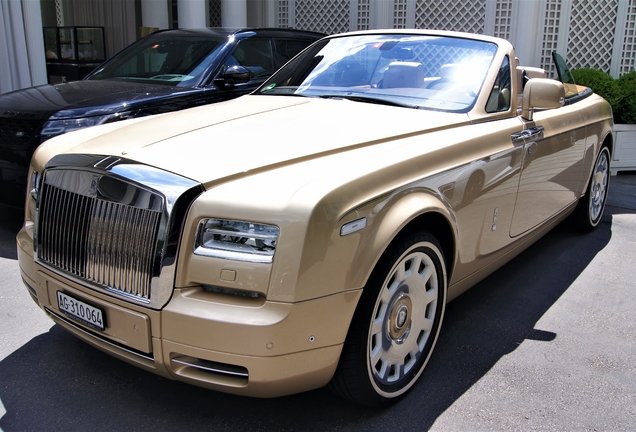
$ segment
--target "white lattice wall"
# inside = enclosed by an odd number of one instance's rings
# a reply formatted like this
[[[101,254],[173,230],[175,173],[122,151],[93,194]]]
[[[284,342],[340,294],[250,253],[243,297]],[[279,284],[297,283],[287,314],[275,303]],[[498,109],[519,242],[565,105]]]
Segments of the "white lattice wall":
[[[496,2],[495,11],[493,35],[494,36],[510,40],[512,23],[513,7],[513,0],[501,0]]]
[[[561,25],[561,12],[562,0],[545,0],[545,13],[543,17],[543,24],[541,34],[541,38],[542,42],[540,62],[539,66],[547,70],[549,75],[552,76],[555,72],[553,65],[552,54],[553,51],[558,51],[559,33],[559,29]]]
[[[394,0],[393,28],[400,29],[407,28],[408,10],[408,0]]]
[[[277,27],[284,28],[290,27],[289,12],[289,0],[278,0],[278,23]]]
[[[222,25],[221,2],[221,0],[209,0],[209,27],[219,27]]]
[[[526,65],[544,67],[552,77],[554,73],[551,54],[554,50],[563,55],[573,68],[591,67],[603,70],[617,77],[634,69],[636,65],[636,0],[412,0],[383,0],[376,2],[369,0],[265,0],[277,2],[278,22],[271,24],[280,27],[291,27],[324,32],[329,34],[382,27],[405,28],[422,28],[448,30],[487,34],[508,39],[523,52],[522,60]],[[387,17],[377,17],[382,13]]]
[[[370,0],[359,0],[357,3],[356,26],[355,30],[366,30],[370,29],[370,19],[371,15],[370,8]]]
[[[617,14],[618,0],[595,0],[595,7],[590,7],[589,1],[574,0],[571,11],[567,51],[567,58],[571,68],[589,67],[609,72],[611,64]]]
[[[331,34],[340,33],[349,31],[350,23],[350,4],[349,0],[295,0],[295,28],[311,30]]]
[[[64,18],[63,5],[62,0],[55,0],[56,20],[57,26],[64,26]]]
[[[620,52],[620,55],[614,55],[613,59],[615,64],[614,71],[614,75],[622,75],[635,69],[636,65],[636,0],[619,0],[626,3],[624,13],[625,19],[621,20],[619,15],[617,23],[623,23],[623,31],[618,34],[617,39],[618,44],[615,44],[615,50]]]
[[[443,30],[469,32],[483,34],[484,32],[486,4],[486,0],[460,0],[448,1],[426,0],[416,2],[415,15],[415,28],[421,28]]]

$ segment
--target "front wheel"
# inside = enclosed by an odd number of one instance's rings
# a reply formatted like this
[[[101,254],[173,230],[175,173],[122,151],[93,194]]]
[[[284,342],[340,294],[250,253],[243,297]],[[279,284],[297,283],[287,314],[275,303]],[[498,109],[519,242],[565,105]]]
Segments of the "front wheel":
[[[586,193],[580,200],[573,214],[576,227],[585,231],[590,231],[598,225],[601,219],[606,203],[607,196],[609,188],[610,170],[610,155],[608,147],[603,146],[596,159],[593,170]]]
[[[416,233],[405,238],[387,251],[374,270],[364,290],[347,337],[336,373],[330,385],[332,389],[341,395],[363,405],[378,406],[393,401],[410,389],[422,373],[431,355],[440,330],[446,301],[446,276],[443,253],[437,240],[429,233]]]

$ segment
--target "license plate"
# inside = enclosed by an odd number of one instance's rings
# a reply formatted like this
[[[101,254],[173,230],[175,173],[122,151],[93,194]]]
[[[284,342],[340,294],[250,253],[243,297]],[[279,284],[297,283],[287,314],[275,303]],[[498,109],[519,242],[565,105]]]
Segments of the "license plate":
[[[59,310],[67,316],[88,326],[97,330],[104,331],[104,322],[102,310],[87,304],[61,292],[62,291],[57,291],[57,297]]]

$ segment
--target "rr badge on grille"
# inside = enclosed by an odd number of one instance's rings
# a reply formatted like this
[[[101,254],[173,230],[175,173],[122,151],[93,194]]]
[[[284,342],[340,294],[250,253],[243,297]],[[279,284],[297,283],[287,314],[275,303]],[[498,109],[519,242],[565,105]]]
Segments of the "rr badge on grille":
[[[101,177],[97,175],[93,175],[91,181],[90,190],[89,188],[89,193],[91,197],[96,197],[97,195],[97,191],[98,185],[100,178]]]

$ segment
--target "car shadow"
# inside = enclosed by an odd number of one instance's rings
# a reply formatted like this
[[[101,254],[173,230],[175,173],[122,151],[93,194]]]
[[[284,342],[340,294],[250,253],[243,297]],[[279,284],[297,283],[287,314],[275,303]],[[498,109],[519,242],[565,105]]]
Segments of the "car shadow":
[[[614,207],[608,207],[600,225],[591,234],[581,235],[563,223],[502,268],[448,305],[443,327],[436,349],[426,370],[414,388],[401,401],[382,409],[370,409],[347,402],[324,389],[273,399],[257,399],[224,394],[173,381],[145,372],[109,356],[78,340],[56,325],[48,333],[37,336],[0,362],[0,416],[3,404],[6,412],[0,419],[0,430],[78,429],[112,429],[281,430],[384,430],[389,427],[401,429],[410,425],[424,431],[465,392],[482,377],[504,356],[513,351],[526,339],[539,340],[549,343],[559,335],[536,327],[536,323],[559,298],[610,240]],[[626,209],[615,209],[621,214]]]
[[[17,259],[17,252],[15,238],[17,234],[22,226],[24,218],[24,211],[16,208],[0,205],[0,258],[3,258],[15,260]]]

